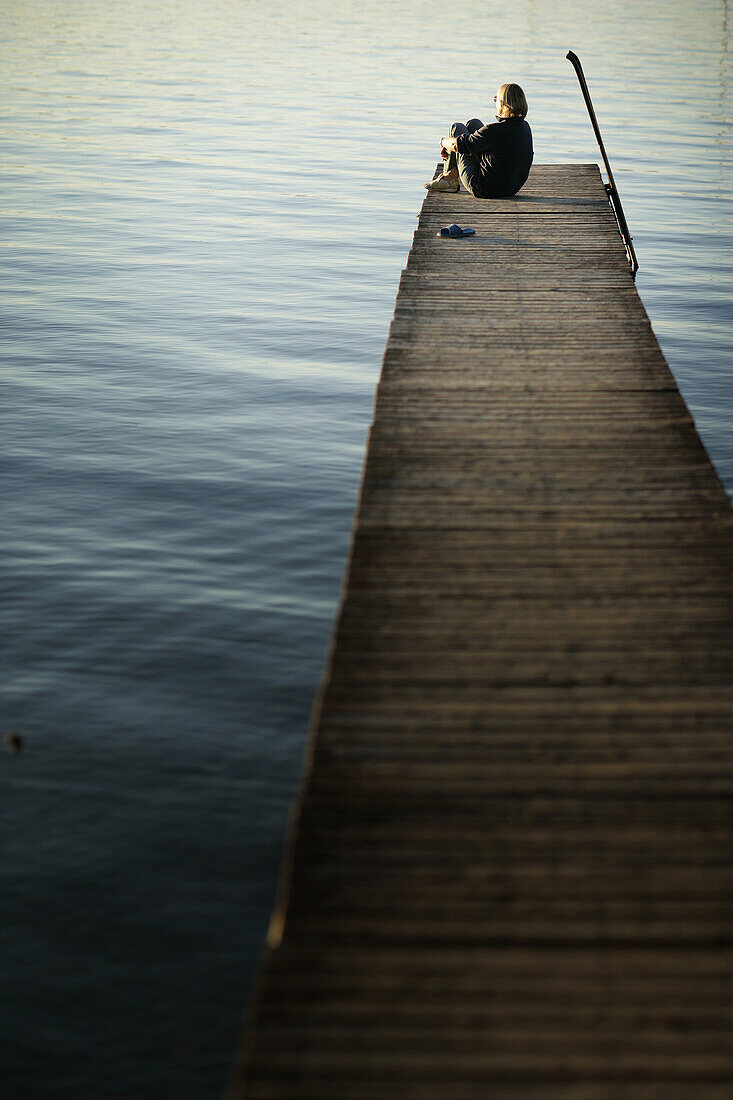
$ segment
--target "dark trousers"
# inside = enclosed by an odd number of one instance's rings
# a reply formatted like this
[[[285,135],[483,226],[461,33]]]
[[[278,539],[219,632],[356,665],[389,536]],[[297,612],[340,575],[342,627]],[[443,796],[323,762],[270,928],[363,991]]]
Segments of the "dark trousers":
[[[453,169],[457,169],[461,183],[470,194],[481,197],[481,181],[480,172],[477,160],[468,154],[451,153],[444,163],[443,173],[446,174]],[[470,134],[481,128],[483,124],[481,120],[473,118],[466,123],[455,122],[451,125],[449,133],[451,137],[456,137],[462,134]]]

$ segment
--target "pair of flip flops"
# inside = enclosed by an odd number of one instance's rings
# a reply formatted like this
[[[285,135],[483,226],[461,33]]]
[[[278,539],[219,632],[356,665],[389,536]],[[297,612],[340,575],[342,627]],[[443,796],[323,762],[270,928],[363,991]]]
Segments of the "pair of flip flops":
[[[468,227],[463,228],[454,223],[452,224],[441,228],[435,236],[456,238],[475,235],[475,229]]]

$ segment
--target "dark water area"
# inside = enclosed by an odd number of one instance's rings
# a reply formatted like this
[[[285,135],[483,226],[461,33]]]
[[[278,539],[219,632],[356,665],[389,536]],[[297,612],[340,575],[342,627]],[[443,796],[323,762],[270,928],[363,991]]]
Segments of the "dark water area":
[[[21,753],[0,752],[0,938],[3,978],[0,1042],[3,1098],[219,1097],[225,1086],[273,896],[287,811],[297,784],[312,698],[320,681],[345,561],[375,387],[399,278],[441,135],[451,120],[489,113],[496,84],[515,79],[527,89],[538,163],[599,160],[567,49],[576,49],[584,65],[641,264],[638,285],[652,324],[722,479],[733,490],[731,341],[730,20],[727,0],[689,6],[519,2],[510,9],[475,3],[228,3],[13,0],[6,6],[0,70],[4,263],[0,321],[3,351],[2,732],[23,737]]]

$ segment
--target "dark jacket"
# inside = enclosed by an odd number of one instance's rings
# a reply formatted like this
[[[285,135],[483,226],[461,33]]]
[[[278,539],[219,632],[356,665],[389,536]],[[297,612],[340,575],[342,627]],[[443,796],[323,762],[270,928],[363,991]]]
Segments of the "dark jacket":
[[[457,137],[457,153],[470,155],[479,167],[480,180],[476,182],[476,192],[481,192],[480,197],[495,198],[515,195],[527,180],[533,158],[533,147],[531,129],[525,119],[509,118],[482,127],[471,134],[462,134]]]

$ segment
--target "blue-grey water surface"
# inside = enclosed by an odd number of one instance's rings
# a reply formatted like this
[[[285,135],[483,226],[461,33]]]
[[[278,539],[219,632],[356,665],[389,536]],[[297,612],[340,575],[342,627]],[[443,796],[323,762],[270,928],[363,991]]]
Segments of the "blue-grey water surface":
[[[0,73],[3,165],[3,731],[25,739],[20,755],[0,754],[3,1097],[217,1098],[225,1085],[272,897],[287,808],[296,784],[311,700],[319,681],[338,595],[375,386],[397,286],[440,137],[453,119],[490,115],[496,84],[515,79],[527,90],[538,163],[599,160],[567,48],[580,53],[641,263],[638,287],[666,355],[726,487],[733,489],[731,334],[729,0],[688,3],[564,0],[263,3],[256,0],[11,0],[5,4]]]

